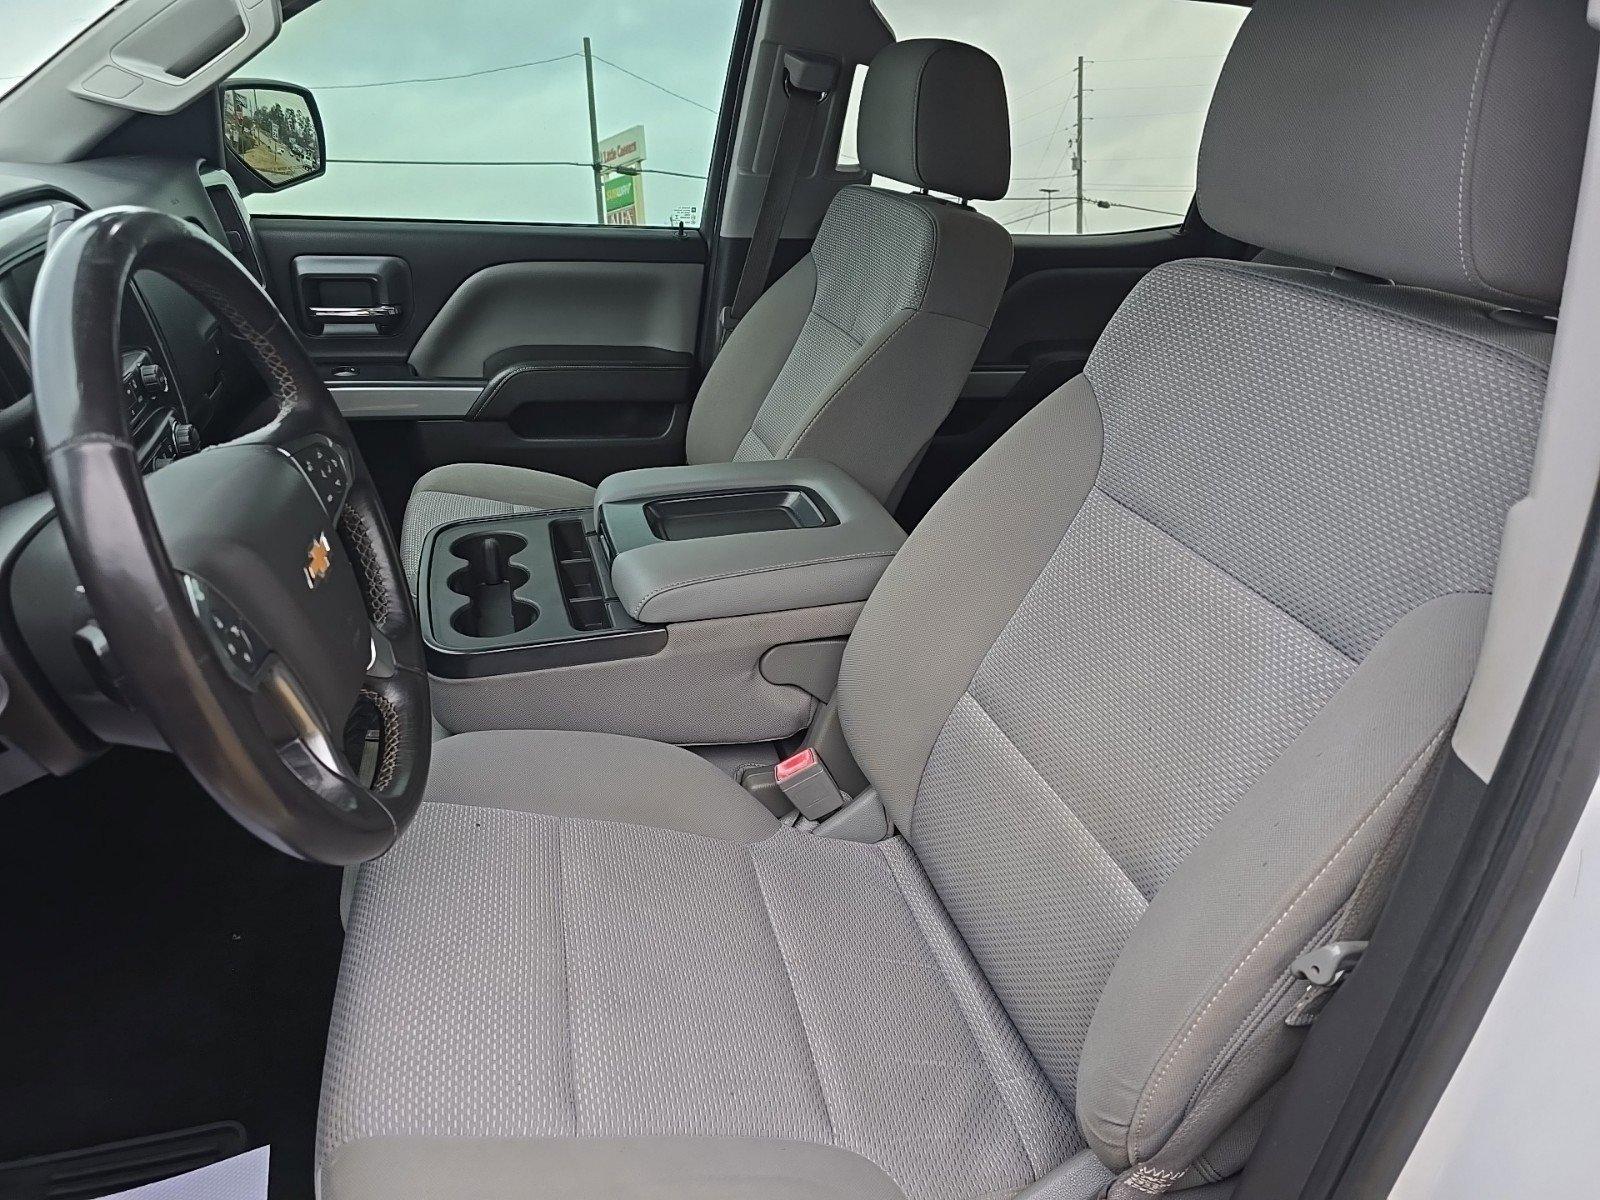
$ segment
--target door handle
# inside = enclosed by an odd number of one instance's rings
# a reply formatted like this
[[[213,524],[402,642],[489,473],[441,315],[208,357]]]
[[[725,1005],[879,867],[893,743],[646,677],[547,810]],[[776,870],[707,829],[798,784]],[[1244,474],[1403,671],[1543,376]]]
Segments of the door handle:
[[[401,309],[398,305],[382,304],[367,306],[310,306],[309,313],[318,320],[339,322],[344,321],[367,322],[392,320],[400,315]]]

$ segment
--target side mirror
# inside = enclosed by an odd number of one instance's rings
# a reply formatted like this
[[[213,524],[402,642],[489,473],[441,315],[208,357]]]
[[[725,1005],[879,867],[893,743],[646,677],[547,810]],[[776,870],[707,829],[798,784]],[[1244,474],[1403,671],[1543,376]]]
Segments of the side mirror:
[[[275,81],[236,79],[228,81],[221,89],[221,119],[229,172],[244,193],[280,190],[319,176],[326,170],[325,142],[320,115],[312,94],[304,87]]]

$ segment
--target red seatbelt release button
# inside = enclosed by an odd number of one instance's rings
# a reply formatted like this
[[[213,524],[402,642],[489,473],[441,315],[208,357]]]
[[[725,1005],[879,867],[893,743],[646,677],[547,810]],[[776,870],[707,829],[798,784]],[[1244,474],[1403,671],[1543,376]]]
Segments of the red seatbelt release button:
[[[845,798],[814,748],[807,747],[777,764],[774,770],[775,781],[787,800],[808,820],[818,821],[835,811],[843,805]]]

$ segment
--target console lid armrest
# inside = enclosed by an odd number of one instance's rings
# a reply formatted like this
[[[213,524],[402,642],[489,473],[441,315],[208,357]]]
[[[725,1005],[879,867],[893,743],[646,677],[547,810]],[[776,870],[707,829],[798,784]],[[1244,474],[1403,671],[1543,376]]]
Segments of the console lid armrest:
[[[724,618],[863,601],[904,541],[905,533],[880,503],[841,469],[819,461],[783,460],[644,469],[613,474],[598,487],[595,507],[597,519],[611,536],[627,520],[634,540],[615,539],[611,575],[618,599],[635,620],[656,624]],[[649,518],[653,501],[781,492],[803,494],[823,517],[822,524],[715,533],[663,529]]]

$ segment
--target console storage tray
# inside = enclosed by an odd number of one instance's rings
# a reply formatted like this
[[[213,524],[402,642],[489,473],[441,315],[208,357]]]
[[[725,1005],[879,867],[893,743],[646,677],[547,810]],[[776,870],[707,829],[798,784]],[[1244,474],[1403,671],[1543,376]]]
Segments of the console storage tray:
[[[643,506],[644,516],[658,539],[669,541],[786,529],[815,528],[836,522],[814,495],[800,489],[765,489],[761,490],[671,498],[652,501]]]

